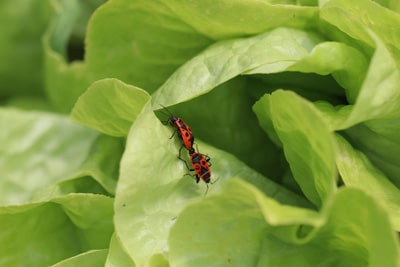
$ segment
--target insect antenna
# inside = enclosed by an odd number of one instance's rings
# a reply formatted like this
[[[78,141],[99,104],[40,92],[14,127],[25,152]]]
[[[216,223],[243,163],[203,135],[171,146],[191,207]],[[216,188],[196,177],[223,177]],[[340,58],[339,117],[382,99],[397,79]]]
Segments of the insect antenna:
[[[165,115],[169,117],[173,117],[174,116],[173,114],[168,108],[161,104],[158,104],[164,109],[160,109],[160,112]]]
[[[160,113],[168,118],[167,120],[161,121],[164,125],[166,125],[170,123],[172,117],[174,117],[174,116],[164,105],[160,104],[159,105],[164,109],[159,109],[159,111]]]
[[[215,184],[220,178],[219,176],[218,178],[211,182],[209,183],[211,184]]]

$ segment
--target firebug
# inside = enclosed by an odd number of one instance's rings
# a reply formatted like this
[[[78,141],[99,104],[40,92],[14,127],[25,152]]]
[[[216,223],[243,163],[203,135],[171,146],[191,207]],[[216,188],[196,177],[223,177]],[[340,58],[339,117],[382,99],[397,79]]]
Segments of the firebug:
[[[182,145],[179,151],[179,156],[180,158],[182,146],[183,147],[185,147],[189,152],[194,151],[193,147],[194,141],[194,136],[190,128],[189,127],[181,118],[174,115],[164,106],[160,104],[168,113],[169,119],[166,121],[161,122],[166,125],[168,124],[175,128],[175,130],[173,134],[170,138],[171,138],[177,133],[179,138],[181,141]]]
[[[199,152],[195,152],[194,148],[193,150],[189,151],[190,160],[192,167],[190,169],[187,163],[183,158],[179,157],[180,160],[184,161],[189,171],[194,171],[195,173],[194,177],[195,177],[197,184],[200,180],[200,179],[204,181],[207,187],[204,197],[207,193],[209,188],[209,183],[213,184],[213,183],[217,181],[211,182],[211,174],[210,167],[212,166],[210,161],[210,157]],[[191,174],[186,174],[189,175]]]

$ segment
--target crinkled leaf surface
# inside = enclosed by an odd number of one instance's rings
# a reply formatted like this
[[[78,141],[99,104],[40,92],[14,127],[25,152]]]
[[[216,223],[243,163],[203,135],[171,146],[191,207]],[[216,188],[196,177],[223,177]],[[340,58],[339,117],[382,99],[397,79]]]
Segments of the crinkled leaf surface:
[[[334,42],[323,42],[323,43],[316,45],[309,55],[305,57],[300,61],[295,63],[288,68],[289,71],[310,72],[325,75],[332,74],[338,83],[346,90],[348,101],[353,104],[357,96],[358,91],[362,84],[367,70],[367,60],[363,54],[354,48],[342,43]],[[328,92],[327,88],[320,88],[320,90],[326,94]],[[339,95],[340,91],[335,93]]]
[[[153,96],[153,103],[175,104],[205,93],[222,83],[240,74],[273,73],[283,71],[290,71],[313,72],[323,75],[332,74],[340,84],[349,91],[349,96],[354,100],[366,71],[367,65],[365,57],[355,49],[340,43],[328,42],[317,44],[322,41],[318,36],[298,30],[283,28],[278,29],[248,38],[223,41],[215,44],[185,64],[172,75],[160,89]],[[327,88],[317,88],[326,94],[341,95],[341,91],[327,92]]]
[[[89,25],[87,37],[87,51],[86,58],[89,70],[96,73],[97,77],[114,77],[129,82],[153,92],[172,72],[177,67],[209,44],[210,40],[197,33],[194,29],[181,20],[161,1],[139,1],[123,0],[121,1],[111,1],[100,7],[92,17]]]
[[[181,118],[190,125],[196,140],[198,138],[213,146],[235,155],[239,159],[255,170],[268,177],[275,180],[279,180],[281,171],[278,167],[280,158],[275,155],[280,152],[271,141],[266,138],[264,133],[257,123],[257,118],[251,110],[253,100],[249,93],[253,88],[244,77],[238,77],[223,84],[206,94],[184,103],[168,108],[173,114],[183,117]],[[164,113],[159,117],[163,120],[168,119]]]
[[[372,196],[385,207],[387,208],[392,224],[392,228],[398,231],[400,227],[400,222],[399,218],[400,214],[400,192],[381,171],[371,164],[367,157],[360,152],[353,149],[349,143],[345,141],[346,140],[338,135],[336,137],[338,145],[338,151],[336,161],[337,167],[342,179],[346,186],[358,188],[368,194]]]
[[[132,123],[136,118],[143,107],[150,97],[145,91],[137,87],[128,85],[116,79],[102,79],[92,84],[83,95],[80,96],[71,113],[72,118],[82,124],[111,136],[123,137],[127,135],[130,127]]]
[[[17,206],[0,207],[0,225],[2,230],[2,234],[0,238],[0,243],[3,249],[1,250],[0,261],[0,266],[47,266],[63,259],[77,254],[90,249],[107,248],[113,230],[112,217],[113,211],[112,207],[113,203],[112,199],[101,195],[85,194],[71,194],[71,195],[60,197],[47,202]]]
[[[351,113],[345,124],[346,128],[362,121],[377,119],[387,119],[400,118],[400,70],[393,57],[382,42],[377,37],[373,37],[376,43],[376,49],[370,63],[370,66],[359,95]]]
[[[58,14],[47,34],[44,42],[46,54],[46,85],[48,94],[53,102],[61,111],[69,112],[77,99],[93,81],[103,78],[113,77],[144,88],[150,92],[154,91],[178,66],[200,51],[212,41],[199,34],[192,28],[182,21],[161,1],[140,1],[122,0],[107,2],[95,11],[90,19],[85,40],[85,54],[84,61],[78,61],[68,64],[59,47],[66,46],[68,32],[79,19],[76,14],[81,12],[84,4],[79,1],[60,5]],[[64,31],[60,35],[57,26],[64,27]]]
[[[248,1],[234,0],[226,0],[218,1],[218,4],[211,0],[203,1],[184,2],[175,0],[162,0],[176,15],[199,32],[214,39],[226,39],[230,37],[257,34],[273,28],[279,27],[283,25],[298,28],[304,28],[311,27],[316,21],[318,14],[318,8],[307,6],[296,5],[298,1],[260,1],[252,0]]]
[[[266,238],[263,248],[263,259],[260,260],[259,266],[304,266],[383,266],[398,266],[399,262],[398,241],[396,237],[389,227],[390,223],[386,211],[372,199],[365,194],[357,190],[347,188],[338,192],[336,196],[331,208],[325,210],[324,217],[327,223],[315,229],[308,237],[308,241],[293,245],[287,242],[281,242],[283,240]]]
[[[15,207],[1,207],[0,212],[1,237],[0,242],[2,247],[0,261],[0,266],[43,266],[55,263],[62,259],[79,253],[79,246],[77,246],[78,237],[72,224],[57,204],[51,203],[43,205],[38,204]]]
[[[320,113],[324,118],[324,119],[327,123],[329,128],[332,132],[337,130],[341,128],[344,124],[348,118],[352,110],[353,105],[341,105],[335,106],[330,103],[326,101],[317,101],[313,103],[315,104],[314,105],[320,112]]]
[[[116,194],[115,211],[115,219],[116,233],[121,243],[138,266],[143,266],[155,254],[163,253],[168,250],[167,241],[169,229],[174,223],[181,210],[189,204],[202,199],[206,188],[203,182],[197,183],[189,176],[185,176],[188,171],[184,163],[177,158],[180,145],[169,138],[172,131],[168,126],[164,126],[155,116],[148,104],[132,126],[127,141],[127,146],[121,162],[121,172]],[[304,199],[256,173],[232,156],[205,144],[197,140],[199,151],[210,156],[212,164],[211,170],[213,179],[219,179],[216,183],[211,185],[207,197],[220,189],[226,178],[237,175],[244,177],[250,182],[257,186],[267,194],[273,196],[281,202],[295,205],[310,206],[308,202]],[[182,151],[182,156],[187,157],[187,152]]]
[[[400,61],[400,28],[397,26],[400,22],[400,16],[392,11],[381,6],[373,1],[367,0],[325,0],[320,2],[321,7],[320,12],[321,19],[325,20],[334,25],[350,36],[367,44],[372,47],[375,47],[375,42],[368,32],[368,29],[372,30],[389,48],[393,57],[399,67]]]
[[[1,205],[14,205],[29,202],[33,196],[38,190],[55,183],[74,174],[87,157],[91,145],[97,137],[98,133],[82,127],[71,122],[67,117],[43,112],[28,112],[10,108],[2,108],[0,111],[0,138],[2,145],[0,149],[0,161],[1,177],[0,181],[2,190],[0,201]]]
[[[123,140],[107,136],[101,135],[91,144],[87,157],[77,170],[71,175],[55,183],[36,191],[32,199],[34,201],[41,201],[75,192],[86,193],[91,193],[109,195],[115,194],[115,189],[119,171],[119,163],[124,149]]]
[[[247,38],[235,39],[216,43],[186,63],[175,72],[162,86],[153,96],[153,104],[162,103],[165,105],[170,105],[185,101],[206,93],[220,84],[238,75],[249,72],[258,67],[264,66],[264,70],[268,66],[270,73],[281,71],[308,54],[311,49],[321,40],[317,35],[298,30],[285,28],[277,28],[277,29],[258,35]]]
[[[355,126],[345,131],[346,135],[353,145],[367,156],[375,166],[379,167],[396,186],[400,188],[400,179],[399,175],[400,168],[399,164],[400,160],[398,152],[400,148],[400,138],[398,120],[389,121],[386,127],[386,134],[380,134],[376,127],[372,128],[363,124]],[[383,129],[382,124],[379,128]]]
[[[114,229],[112,220],[113,212],[113,206],[114,200],[103,195],[91,194],[70,194],[66,196],[53,199],[53,202],[61,204],[64,211],[71,221],[77,228],[78,237],[80,242],[80,247],[84,250],[98,248],[106,248],[108,245]]]
[[[276,200],[267,197],[254,187],[240,179],[236,178],[228,181],[222,193],[208,198],[201,202],[191,205],[184,209],[178,217],[176,224],[172,227],[169,239],[170,253],[170,263],[174,266],[256,266],[263,240],[274,225],[297,223],[318,223],[317,213],[311,210],[297,208],[279,204]],[[262,204],[267,214],[263,218]],[[269,220],[270,226],[265,222]]]
[[[120,179],[115,191],[124,140],[104,135],[74,125],[65,117],[52,114],[6,109],[0,110],[2,148],[0,157],[3,188],[0,204],[20,204],[0,207],[1,245],[0,265],[11,266],[88,265],[107,265],[137,266],[225,266],[399,266],[398,243],[392,229],[397,229],[397,193],[399,185],[399,119],[398,72],[400,47],[398,1],[386,0],[276,0],[264,1],[248,0],[191,1],[159,0],[154,1],[122,0],[109,1],[95,11],[102,1],[17,1],[0,3],[3,38],[0,42],[4,61],[0,64],[1,94],[40,93],[44,82],[52,108],[41,95],[5,99],[8,105],[18,105],[25,109],[42,108],[70,112],[79,96],[97,79],[110,78],[93,85],[78,105],[83,123],[109,135],[126,137],[127,149],[122,160]],[[187,175],[185,164],[177,159],[180,143],[169,127],[161,124],[150,109],[159,109],[159,104],[165,105],[188,122],[195,134],[199,151],[211,156],[212,179],[218,182],[211,185],[206,199],[202,198],[206,188],[203,182],[197,184]],[[140,86],[151,94],[164,83],[160,90],[154,94],[153,107],[146,106],[148,95],[141,100],[130,90],[119,93],[127,87]],[[46,69],[42,80],[40,36],[50,16],[53,18],[43,39]],[[335,190],[335,159],[345,184],[359,189]],[[109,241],[114,229],[111,221],[113,200],[105,195],[115,195],[115,238]],[[332,131],[340,130],[344,138],[336,150]],[[76,43],[85,56],[74,58],[70,52]],[[314,205],[287,189],[301,193],[294,179]],[[292,90],[311,102],[286,92],[273,92],[280,88]],[[254,101],[267,93],[252,109]],[[90,20],[86,37],[85,29],[89,16]],[[279,186],[267,178],[279,181]]]
[[[86,24],[81,22],[83,17],[86,19],[87,14],[91,14],[95,8],[99,5],[98,1],[85,1],[71,0],[69,1],[54,1],[53,5],[55,15],[46,32],[43,38],[43,42],[45,66],[45,82],[47,95],[53,105],[60,111],[65,112],[69,112],[73,106],[77,98],[79,97],[95,78],[93,73],[89,72],[83,61],[78,60],[71,62],[67,62],[69,59],[66,51],[70,40],[74,34],[75,29],[81,27],[85,28]],[[79,41],[83,43],[83,37],[78,37]]]
[[[398,149],[400,143],[399,128],[398,121],[400,117],[399,111],[400,103],[400,94],[398,89],[400,85],[400,73],[395,61],[391,54],[383,42],[375,35],[370,33],[376,44],[376,48],[369,66],[369,68],[355,104],[352,106],[332,107],[327,103],[320,103],[316,104],[330,122],[329,123],[331,130],[346,129],[346,133],[357,148],[362,150],[376,166],[378,166],[398,187],[400,184],[398,177],[399,168]]]
[[[91,177],[95,181],[108,193],[114,194],[117,180],[119,173],[119,165],[124,148],[124,142],[123,140],[103,135],[100,135],[91,146],[88,156],[79,169],[71,178],[84,178],[87,176]],[[83,191],[87,193],[92,191]],[[78,189],[77,192],[81,192]]]
[[[333,136],[330,131],[325,121],[314,106],[294,93],[279,90],[271,94],[270,101],[270,107],[266,106],[266,108],[270,108],[271,120],[278,136],[283,145],[284,153],[296,180],[309,200],[313,202],[316,206],[320,207],[324,202],[335,190],[336,172],[334,157],[335,153],[334,142]]]
[[[216,195],[198,203],[192,204],[183,210],[172,229],[169,239],[170,250],[170,263],[174,266],[310,266],[382,266],[397,266],[399,257],[396,237],[390,229],[388,217],[384,210],[365,194],[355,189],[344,189],[334,195],[333,203],[325,207],[324,211],[319,214],[314,211],[287,206],[283,205],[264,195],[256,188],[242,181],[236,179],[228,182],[221,194]],[[301,234],[301,225],[311,226],[314,230]],[[355,201],[354,205],[349,205],[349,201]]]

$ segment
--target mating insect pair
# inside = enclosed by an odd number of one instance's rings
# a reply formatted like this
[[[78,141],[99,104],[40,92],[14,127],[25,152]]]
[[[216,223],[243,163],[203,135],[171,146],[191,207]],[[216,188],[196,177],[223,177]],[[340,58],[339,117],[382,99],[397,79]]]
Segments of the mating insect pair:
[[[196,152],[193,147],[194,143],[194,136],[188,125],[180,118],[175,116],[165,107],[161,105],[168,113],[167,115],[169,116],[168,120],[163,122],[163,124],[168,124],[175,128],[175,130],[173,134],[170,138],[177,134],[182,144],[179,150],[179,154],[178,158],[184,162],[189,171],[194,171],[195,173],[194,177],[195,177],[197,183],[202,180],[206,183],[207,189],[205,195],[207,194],[208,190],[208,184],[211,183],[211,176],[210,165],[211,167],[210,157],[199,152]],[[192,168],[190,168],[187,162],[181,157],[181,153],[183,146],[187,149],[189,153],[190,163],[191,161]]]

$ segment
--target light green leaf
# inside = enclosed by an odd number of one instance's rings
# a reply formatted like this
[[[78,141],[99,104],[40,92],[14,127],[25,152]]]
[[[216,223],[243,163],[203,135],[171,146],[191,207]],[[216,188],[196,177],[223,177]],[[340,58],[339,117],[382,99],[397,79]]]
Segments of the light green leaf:
[[[79,14],[86,16],[88,12],[85,8],[85,2],[75,1],[63,1],[58,8],[57,15],[44,40],[46,60],[46,84],[47,92],[53,104],[60,110],[64,112],[69,112],[77,99],[92,82],[104,78],[113,77],[141,87],[150,92],[154,91],[178,66],[206,47],[211,41],[198,33],[180,19],[160,1],[137,1],[125,0],[108,2],[96,10],[90,18],[85,39],[85,53],[84,60],[67,63],[63,53],[71,30],[77,21],[81,21]],[[96,7],[96,2],[89,13]]]
[[[366,156],[362,153],[352,148],[350,144],[343,138],[336,134],[336,138],[338,146],[338,151],[336,159],[338,170],[345,185],[351,187],[357,188],[374,197],[376,201],[382,204],[387,209],[392,225],[393,229],[399,231],[400,227],[400,190],[387,179],[383,173],[373,166]]]
[[[279,138],[273,126],[271,111],[271,95],[267,94],[266,94],[257,101],[253,106],[253,110],[255,114],[256,114],[260,125],[274,143],[280,147],[282,147],[282,143]]]
[[[398,246],[395,234],[391,229],[387,214],[375,201],[356,189],[346,189],[339,191],[321,213],[309,210],[283,205],[264,195],[254,187],[238,179],[233,179],[226,183],[222,193],[208,198],[201,202],[190,205],[183,210],[171,230],[169,241],[170,250],[169,257],[172,266],[297,266],[301,267],[316,266],[382,266],[397,266],[399,258]]]
[[[338,83],[346,90],[347,98],[350,103],[354,103],[364,79],[367,69],[367,60],[363,54],[354,48],[345,44],[336,42],[323,42],[323,43],[316,45],[309,55],[300,60],[289,67],[288,71],[310,72],[319,74],[320,75],[327,75],[332,74]],[[325,91],[326,94],[327,88],[321,88],[321,91]],[[340,91],[335,93],[339,95]]]
[[[107,267],[134,267],[135,265],[131,258],[128,255],[125,249],[118,238],[114,233],[112,236],[110,243],[109,249],[106,262],[104,266]]]
[[[154,254],[150,259],[147,264],[146,267],[168,267],[170,266],[169,263],[166,258],[165,255],[161,254]]]
[[[18,94],[33,95],[37,94],[42,96],[43,92],[43,53],[41,47],[41,38],[53,13],[49,1],[35,0],[3,0],[0,4],[0,25],[2,25],[0,43],[0,85],[0,95],[3,99],[6,96]]]
[[[0,110],[0,141],[2,145],[0,149],[0,166],[1,172],[0,187],[2,190],[0,201],[1,205],[14,205],[29,202],[36,193],[42,189],[74,174],[85,160],[94,141],[98,136],[97,133],[72,123],[67,117],[43,112],[29,112],[4,108]]]
[[[315,24],[318,16],[318,8],[298,4],[299,1],[283,0],[265,1],[247,0],[249,1],[231,0],[222,0],[215,4],[215,1],[209,0],[205,1],[183,2],[175,0],[164,0],[163,2],[180,18],[199,32],[214,39],[226,39],[232,37],[257,34],[277,27],[284,26],[299,28],[309,28]]]
[[[318,246],[322,242],[326,242],[326,235],[331,233],[332,247],[342,254],[343,258],[336,261],[339,266],[361,266],[364,261],[371,267],[388,266],[399,266],[399,259],[398,240],[394,231],[391,229],[388,214],[376,201],[358,190],[352,189],[343,189],[337,195],[327,219],[327,225],[321,229],[316,239]],[[353,261],[349,260],[346,264],[339,264],[344,259],[350,259],[353,258]]]
[[[315,107],[319,110],[324,119],[327,123],[329,128],[332,132],[341,128],[343,126],[352,110],[353,105],[344,105],[334,106],[330,103],[326,101],[318,101],[314,102]]]
[[[373,38],[376,43],[376,49],[371,61],[370,66],[355,104],[347,120],[341,128],[347,128],[361,122],[376,119],[387,119],[400,118],[400,70],[393,58],[393,55],[389,52],[385,46],[377,37],[373,35]]]
[[[105,79],[94,82],[77,101],[71,113],[72,118],[82,124],[106,134],[113,136],[122,137],[126,136],[132,123],[136,118],[150,97],[145,91],[137,87],[128,85],[116,79]]]
[[[388,48],[396,62],[397,66],[400,66],[400,29],[398,26],[400,23],[400,16],[394,12],[372,1],[368,0],[325,0],[320,2],[320,18],[332,24],[350,36],[367,44],[371,47],[375,47],[375,42],[371,35],[368,33],[368,29],[372,30],[383,42]]]
[[[400,13],[400,2],[399,2],[395,0],[372,0],[387,8],[398,13]]]
[[[43,38],[43,43],[45,66],[45,83],[47,95],[54,106],[62,112],[68,113],[72,108],[76,100],[90,84],[94,79],[94,73],[89,72],[84,62],[80,61],[68,62],[69,58],[66,52],[68,43],[74,33],[77,23],[82,21],[81,17],[85,17],[91,14],[98,4],[96,1],[85,1],[72,0],[68,1],[56,1],[53,5],[55,15],[46,32]],[[78,26],[86,28],[86,21]],[[83,43],[82,36],[79,40]],[[91,11],[86,12],[86,8]],[[85,7],[92,5],[90,8]]]
[[[363,124],[358,125],[345,131],[346,136],[356,148],[363,152],[369,159],[376,166],[385,173],[390,180],[398,187],[400,187],[400,178],[398,174],[400,173],[399,156],[400,147],[399,120],[390,120],[386,126],[380,125],[379,128],[367,126]]]
[[[174,73],[153,96],[153,104],[163,103],[165,105],[169,105],[183,102],[206,93],[222,83],[240,74],[255,73],[251,71],[262,66],[265,73],[267,67],[270,73],[282,71],[308,54],[317,43],[321,41],[319,37],[314,34],[292,29],[282,28],[278,28],[269,32],[247,38],[237,39],[218,42],[197,56],[187,62]]]
[[[109,193],[114,194],[117,180],[119,173],[119,165],[124,148],[124,141],[120,139],[114,138],[108,136],[100,135],[92,145],[85,161],[80,167],[78,171],[70,178],[75,179],[84,178],[87,176],[91,177]],[[92,191],[84,191],[88,193]]]
[[[308,236],[309,241],[301,245],[297,244],[291,244],[275,238],[266,237],[263,246],[262,252],[263,257],[260,261],[258,266],[345,266],[353,267],[364,266],[398,266],[399,261],[398,242],[394,233],[391,228],[386,211],[381,208],[375,201],[360,191],[353,189],[344,189],[339,191],[331,207],[325,211],[326,224],[316,229]]]
[[[303,209],[282,205],[274,199],[266,197],[262,192],[240,179],[235,178],[229,180],[221,193],[197,203],[190,205],[183,210],[172,228],[168,242],[170,249],[169,257],[171,266],[255,266],[260,255],[261,244],[265,237],[270,234],[274,226],[287,225],[294,223],[319,224],[318,214],[311,210]],[[269,254],[274,254],[271,250]]]
[[[115,194],[116,183],[119,173],[119,164],[123,151],[123,141],[112,137],[101,135],[93,142],[86,158],[75,172],[71,175],[47,187],[42,188],[36,192],[32,198],[32,201],[42,201],[72,193],[91,193],[108,195],[111,194]]]
[[[101,248],[105,248],[108,247],[110,239],[114,229],[113,220],[113,199],[103,195],[89,194],[71,194],[53,199],[52,202],[60,204],[62,206],[65,213],[76,228],[77,235],[80,246],[80,249],[85,250]]]
[[[176,68],[211,43],[209,39],[201,35],[180,19],[161,1],[142,1],[122,0],[120,1],[110,1],[94,12],[89,25],[86,41],[87,45],[85,57],[89,71],[95,73],[97,78],[113,77],[143,88],[150,92],[154,91]]]
[[[274,144],[264,136],[265,134],[258,124],[257,119],[251,109],[252,104],[254,100],[249,94],[249,88],[250,86],[245,77],[236,77],[234,79],[222,84],[207,94],[201,96],[187,102],[168,108],[174,115],[179,116],[189,125],[195,137],[195,143],[198,138],[209,144],[234,155],[240,160],[250,167],[275,181],[279,179],[281,174],[280,163],[281,158],[275,155],[280,152]],[[167,119],[166,114],[159,114],[162,121]]]
[[[307,198],[314,203],[317,207],[321,207],[324,202],[335,190],[336,172],[334,157],[335,153],[334,142],[333,136],[323,118],[314,106],[294,93],[278,90],[271,94],[270,101],[270,111],[274,128],[282,143],[286,158],[289,164],[295,179],[302,189]]]
[[[47,202],[14,206],[0,207],[0,226],[2,230],[2,234],[0,237],[0,244],[2,248],[0,252],[0,266],[48,266],[64,259],[91,249],[98,249],[107,248],[113,229],[112,221],[113,209],[113,199],[104,196],[89,194],[74,194],[54,199]]]
[[[127,146],[121,162],[120,177],[117,188],[115,204],[115,221],[116,233],[129,254],[138,266],[144,266],[153,255],[163,253],[168,250],[167,241],[169,230],[174,223],[181,210],[189,204],[202,199],[206,190],[206,186],[202,181],[198,184],[189,176],[184,175],[189,172],[184,163],[177,158],[180,145],[177,138],[169,139],[172,130],[168,126],[164,126],[155,116],[148,104],[145,109],[139,116],[132,126],[127,141]],[[311,206],[304,199],[256,173],[234,157],[197,140],[199,151],[210,156],[212,165],[211,170],[213,180],[219,179],[215,184],[210,185],[207,197],[219,191],[225,180],[230,176],[240,175],[269,195],[273,196],[281,202],[304,206]],[[187,153],[184,149],[181,156],[187,159]]]
[[[107,249],[102,249],[104,250],[92,250],[72,257],[64,260],[56,264],[52,265],[52,267],[70,267],[83,266],[100,267],[104,266],[105,259],[108,251]]]
[[[62,259],[72,256],[79,253],[78,237],[74,227],[71,223],[69,219],[58,205],[53,203],[48,203],[44,205],[37,204],[13,207],[0,207],[0,225],[2,230],[2,234],[0,238],[0,243],[2,247],[0,251],[0,266],[48,266],[57,262]]]

